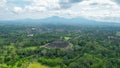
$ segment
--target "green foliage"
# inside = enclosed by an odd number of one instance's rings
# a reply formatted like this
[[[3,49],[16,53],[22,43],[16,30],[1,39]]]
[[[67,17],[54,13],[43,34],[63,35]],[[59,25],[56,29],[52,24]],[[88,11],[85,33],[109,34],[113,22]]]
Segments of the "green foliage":
[[[39,63],[36,62],[29,64],[30,65],[26,68],[50,68],[48,66],[42,65]]]
[[[53,67],[55,66],[59,66],[59,65],[63,64],[63,60],[60,58],[56,58],[50,59],[49,57],[49,59],[44,57],[40,57],[39,60],[41,63],[46,64]]]
[[[42,68],[40,67],[47,68],[120,68],[120,39],[119,34],[120,28],[116,26],[100,25],[89,26],[87,25],[67,25],[45,24],[26,24],[6,24],[2,23],[0,26],[0,68]],[[58,40],[67,42],[71,45],[69,47],[63,48],[53,48],[47,47],[47,44]],[[28,36],[29,34],[33,34],[33,36]],[[35,30],[32,29],[34,26]]]

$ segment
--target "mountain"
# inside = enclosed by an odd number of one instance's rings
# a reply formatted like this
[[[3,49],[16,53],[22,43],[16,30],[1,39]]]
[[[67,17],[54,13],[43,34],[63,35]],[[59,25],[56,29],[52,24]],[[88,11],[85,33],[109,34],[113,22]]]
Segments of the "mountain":
[[[78,17],[80,18],[66,18],[55,16],[51,16],[53,17],[50,17],[42,19],[28,19],[30,18],[26,19],[19,20],[5,21],[0,21],[1,22],[5,22],[9,23],[7,22],[16,23],[29,23],[27,24],[33,23],[31,24],[38,23],[42,23],[55,24],[76,24],[89,25],[118,25],[118,23],[112,23],[108,22],[110,23],[106,22],[102,22],[91,20],[90,20],[83,18]],[[120,25],[120,24],[119,23],[119,25]]]
[[[88,20],[84,18],[66,18],[55,16],[51,16],[53,17],[49,17],[41,19],[31,19],[29,18],[25,19],[11,20],[6,20],[8,21],[12,21],[12,22],[16,21],[21,22],[38,22],[43,23],[41,22],[48,23],[52,22],[50,23],[54,22],[59,23],[57,22],[61,23],[64,22],[62,23],[66,23],[71,22],[69,23],[76,22],[77,23],[78,21],[78,23],[82,22],[86,22],[90,21],[88,22],[92,21],[93,23],[93,20]],[[6,21],[5,19],[4,21]]]
[[[53,17],[50,17],[42,19],[27,19],[22,21],[27,22],[29,22],[34,23],[32,22],[41,23],[55,24],[74,24],[87,25],[110,25],[111,26],[116,25],[120,25],[119,23],[115,23],[111,22],[107,23],[109,22],[103,22],[92,20],[87,20],[89,19],[78,17],[80,18],[66,18],[55,16],[51,16]]]
[[[52,23],[54,22],[57,23],[80,23],[91,22],[95,22],[93,20],[89,20],[82,18],[71,18],[67,19],[69,18],[64,18],[56,16],[52,16],[54,17],[50,17],[43,19],[41,19],[40,22],[45,22],[50,23],[48,22]]]

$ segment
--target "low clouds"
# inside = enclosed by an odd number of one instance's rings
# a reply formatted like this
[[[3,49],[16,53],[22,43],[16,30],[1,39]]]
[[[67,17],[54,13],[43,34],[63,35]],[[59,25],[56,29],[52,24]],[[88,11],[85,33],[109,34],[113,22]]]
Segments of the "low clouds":
[[[105,1],[101,0],[0,0],[0,19],[14,19],[31,18],[45,18],[51,16],[58,16],[67,18],[71,18],[82,17],[95,20],[104,21],[120,21],[119,19],[120,17],[120,0],[103,0]]]

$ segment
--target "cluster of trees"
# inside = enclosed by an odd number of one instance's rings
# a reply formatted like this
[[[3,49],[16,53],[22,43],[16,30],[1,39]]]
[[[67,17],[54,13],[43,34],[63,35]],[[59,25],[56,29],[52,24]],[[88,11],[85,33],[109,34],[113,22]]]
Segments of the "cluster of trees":
[[[49,67],[56,68],[119,68],[120,66],[120,42],[119,44],[120,38],[119,33],[120,29],[118,26],[96,25],[92,26],[86,25],[85,26],[81,25],[60,25],[52,24],[54,25],[49,24],[33,25],[34,24],[29,25],[17,24],[3,24],[1,25],[0,26],[0,68],[27,68],[29,64],[30,64],[33,62],[38,62],[44,65],[48,65]],[[47,44],[57,40],[59,40],[67,42],[71,44],[72,46],[67,47],[63,48],[51,48],[47,47]],[[33,36],[28,36],[28,34],[33,34]]]

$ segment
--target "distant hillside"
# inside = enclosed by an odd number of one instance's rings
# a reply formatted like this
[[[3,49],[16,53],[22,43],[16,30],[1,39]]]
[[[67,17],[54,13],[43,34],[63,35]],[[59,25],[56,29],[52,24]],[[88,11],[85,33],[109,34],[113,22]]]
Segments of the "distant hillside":
[[[37,23],[42,24],[40,23],[44,24],[42,23],[49,24],[75,24],[88,25],[112,25],[113,27],[113,25],[117,26],[120,25],[120,23],[115,23],[111,22],[107,23],[109,22],[102,22],[91,20],[90,20],[83,18],[71,18],[67,19],[69,18],[64,18],[56,16],[52,16],[54,17],[50,17],[42,19],[24,19],[18,20],[4,21],[0,21],[0,23],[4,22],[5,23],[11,23],[9,22],[14,23],[18,23],[29,24],[27,23],[31,24],[30,23],[34,24]]]

